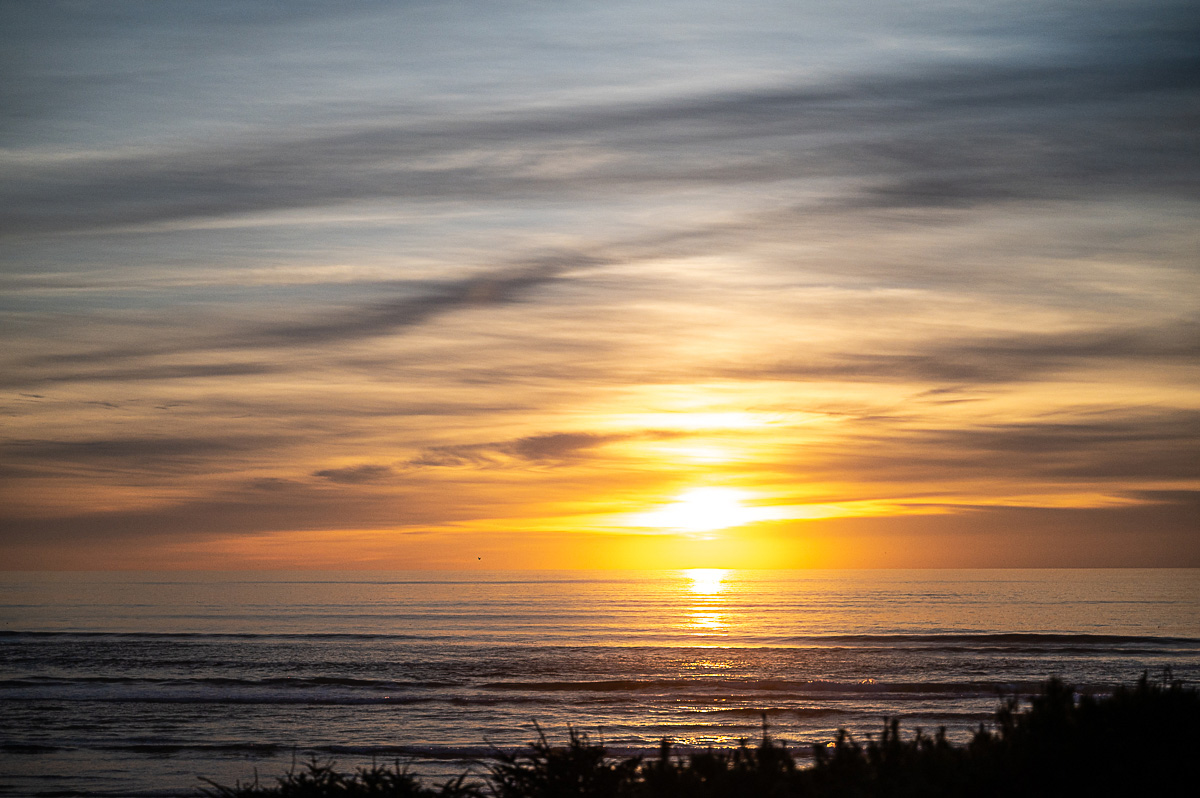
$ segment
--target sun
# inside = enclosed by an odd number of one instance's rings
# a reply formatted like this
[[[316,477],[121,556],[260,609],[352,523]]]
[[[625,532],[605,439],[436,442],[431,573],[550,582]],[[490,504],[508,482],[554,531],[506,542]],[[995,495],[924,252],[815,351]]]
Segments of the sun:
[[[762,519],[764,515],[761,508],[747,507],[742,503],[750,496],[747,492],[735,488],[715,487],[699,487],[686,490],[676,496],[675,501],[658,509],[636,516],[636,525],[696,533],[715,531],[741,525]]]

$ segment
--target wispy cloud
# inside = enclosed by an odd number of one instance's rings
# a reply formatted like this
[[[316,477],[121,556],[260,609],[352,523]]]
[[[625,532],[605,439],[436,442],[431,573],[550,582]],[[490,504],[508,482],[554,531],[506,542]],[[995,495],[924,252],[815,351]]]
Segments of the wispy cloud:
[[[905,418],[875,423],[850,439],[837,439],[832,446],[811,447],[795,466],[810,474],[838,479],[850,475],[865,482],[879,481],[947,487],[959,482],[966,484],[983,479],[1001,479],[1018,493],[1022,490],[1032,493],[1067,489],[1127,494],[1128,481],[1165,482],[1192,480],[1200,463],[1200,415],[1190,410],[1157,408],[1151,409],[1114,410],[1090,416],[1083,413],[1056,420],[1032,420],[1015,423],[938,424],[937,418]]]
[[[839,351],[825,353],[811,361],[732,370],[730,375],[751,378],[832,378],[868,381],[888,380],[986,384],[1040,380],[1083,369],[1155,362],[1188,366],[1200,358],[1200,324],[1188,321],[1141,329],[1102,328],[1069,333],[1031,333],[968,339],[904,342],[917,351],[859,353]]]
[[[392,475],[391,466],[375,464],[361,464],[353,466],[320,470],[313,473],[313,476],[320,477],[339,484],[360,484],[378,481]]]
[[[1145,192],[1191,195],[1198,179],[1190,138],[1189,100],[1200,91],[1200,62],[1186,42],[1200,37],[1200,21],[1177,13],[1178,27],[1155,26],[1118,43],[1098,38],[1038,66],[1001,59],[885,70],[790,88],[663,98],[640,104],[562,106],[481,117],[405,123],[400,113],[385,121],[349,121],[344,130],[299,136],[286,129],[219,146],[15,162],[7,167],[0,223],[9,235],[105,228],[377,200],[501,202],[546,197],[579,203],[589,197],[742,184],[842,180],[828,199],[850,204],[886,207],[958,206],[1003,201]]]
[[[79,352],[40,356],[24,363],[28,376],[12,384],[32,384],[66,381],[127,381],[266,374],[280,369],[279,364],[255,362],[182,365],[174,362],[149,364],[131,368],[112,365],[124,361],[167,355],[178,358],[192,353],[329,346],[396,333],[452,311],[518,302],[540,287],[569,273],[603,264],[603,259],[578,253],[565,252],[539,257],[508,268],[455,281],[380,285],[380,292],[398,293],[394,299],[378,300],[339,310],[319,310],[308,320],[254,325],[237,331],[191,335],[168,342],[148,341],[117,349],[92,349]]]
[[[409,465],[419,467],[454,467],[458,466],[491,467],[500,466],[514,462],[546,464],[555,463],[569,463],[604,445],[638,436],[627,434],[601,434],[576,432],[572,433],[552,433],[525,437],[503,442],[432,447],[422,452],[410,461]]]

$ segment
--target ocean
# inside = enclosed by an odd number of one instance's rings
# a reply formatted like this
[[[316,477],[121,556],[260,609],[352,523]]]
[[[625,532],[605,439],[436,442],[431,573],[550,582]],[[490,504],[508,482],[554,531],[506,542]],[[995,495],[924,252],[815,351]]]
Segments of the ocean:
[[[860,737],[879,731],[885,717],[900,717],[904,729],[946,727],[952,739],[965,740],[1009,696],[1027,694],[1049,677],[1058,676],[1084,690],[1102,692],[1143,674],[1200,682],[1200,570],[1126,570],[475,572],[334,572],[3,573],[0,581],[0,796],[195,796],[203,777],[226,783],[270,778],[313,756],[345,768],[399,760],[432,779],[486,771],[490,756],[528,744],[542,730],[551,741],[563,741],[572,727],[621,754],[653,751],[664,736],[683,746],[728,746],[761,737],[764,721],[773,737],[798,748],[830,740],[841,727]]]

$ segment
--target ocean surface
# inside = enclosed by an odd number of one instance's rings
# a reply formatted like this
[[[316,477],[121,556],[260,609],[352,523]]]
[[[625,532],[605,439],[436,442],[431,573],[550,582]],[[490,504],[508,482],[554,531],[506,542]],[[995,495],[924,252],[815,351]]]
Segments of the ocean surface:
[[[1200,570],[1118,570],[514,572],[0,573],[0,796],[67,795],[142,796],[195,795],[204,776],[222,783],[274,777],[313,755],[347,767],[399,759],[432,778],[486,770],[489,756],[535,740],[538,723],[551,741],[562,741],[572,726],[620,753],[649,752],[665,736],[684,746],[726,746],[761,736],[764,713],[772,735],[798,747],[828,740],[842,727],[860,736],[880,730],[884,717],[900,717],[904,728],[945,726],[960,741],[990,718],[1004,696],[1025,694],[1053,675],[1093,692],[1132,682],[1143,672],[1200,682]]]

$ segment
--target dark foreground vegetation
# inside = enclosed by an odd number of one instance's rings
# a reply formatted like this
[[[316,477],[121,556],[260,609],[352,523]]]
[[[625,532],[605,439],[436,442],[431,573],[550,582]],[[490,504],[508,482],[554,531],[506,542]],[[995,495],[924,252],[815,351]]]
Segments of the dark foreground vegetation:
[[[812,767],[798,767],[790,751],[765,733],[759,746],[677,753],[664,740],[658,757],[613,758],[582,734],[572,733],[564,746],[553,746],[543,737],[520,754],[502,755],[486,777],[471,781],[465,776],[431,787],[400,766],[369,768],[347,775],[316,761],[279,779],[275,786],[212,786],[201,791],[211,798],[385,798],[734,798],[960,796],[1147,796],[1193,794],[1200,782],[1200,693],[1177,682],[1153,683],[1144,675],[1133,688],[1122,687],[1107,697],[1077,697],[1071,687],[1051,680],[1024,710],[1012,699],[998,710],[993,728],[981,728],[967,745],[951,745],[941,732],[930,737],[919,731],[902,739],[897,722],[886,723],[880,736],[860,743],[842,731],[834,744],[814,747]]]

